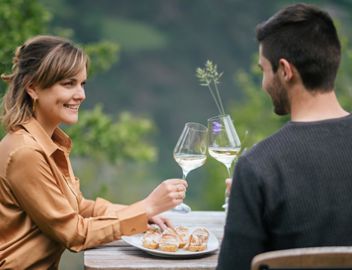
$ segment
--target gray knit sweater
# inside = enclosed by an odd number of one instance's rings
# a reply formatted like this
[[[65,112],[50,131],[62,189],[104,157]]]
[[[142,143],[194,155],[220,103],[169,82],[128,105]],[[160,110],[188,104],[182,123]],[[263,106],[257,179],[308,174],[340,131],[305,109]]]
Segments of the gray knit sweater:
[[[289,122],[278,132],[259,143],[239,159],[235,169],[224,236],[219,257],[218,270],[228,269],[243,270],[250,270],[250,261],[258,253],[274,250],[302,247],[341,245],[352,245],[352,115],[340,118],[314,122]]]

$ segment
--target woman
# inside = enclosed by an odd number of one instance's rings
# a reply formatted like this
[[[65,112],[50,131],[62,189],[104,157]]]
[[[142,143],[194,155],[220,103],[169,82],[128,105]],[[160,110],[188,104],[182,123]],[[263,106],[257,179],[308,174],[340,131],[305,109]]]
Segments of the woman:
[[[164,227],[169,224],[167,220],[157,216],[161,212],[172,208],[183,201],[187,185],[183,179],[166,179],[143,200],[129,206],[113,204],[100,198],[95,201],[84,199],[79,188],[79,181],[74,175],[69,158],[71,142],[68,136],[57,127],[61,124],[75,124],[78,119],[78,110],[85,97],[84,85],[86,80],[88,61],[86,54],[68,40],[52,36],[37,36],[29,40],[16,50],[12,74],[1,76],[10,85],[3,99],[1,117],[2,123],[8,132],[0,144],[0,269],[57,269],[61,255],[65,248],[76,252],[118,239],[123,235],[129,235],[145,231],[149,221]]]

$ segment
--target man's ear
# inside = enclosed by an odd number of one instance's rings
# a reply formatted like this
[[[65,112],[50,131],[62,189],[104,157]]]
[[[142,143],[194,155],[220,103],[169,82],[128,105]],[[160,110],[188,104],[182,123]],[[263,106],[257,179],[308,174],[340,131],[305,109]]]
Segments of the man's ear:
[[[286,59],[281,58],[279,61],[279,71],[281,76],[284,80],[288,82],[291,81],[294,76],[294,72],[293,67]]]

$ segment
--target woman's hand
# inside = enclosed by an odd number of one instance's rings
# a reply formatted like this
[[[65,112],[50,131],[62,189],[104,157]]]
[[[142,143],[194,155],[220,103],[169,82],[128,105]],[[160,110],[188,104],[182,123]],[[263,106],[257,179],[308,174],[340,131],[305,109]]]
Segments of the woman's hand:
[[[161,229],[162,230],[164,230],[169,227],[173,228],[172,224],[169,219],[166,218],[162,216],[157,215],[148,219],[150,223],[158,225]]]
[[[144,201],[146,211],[148,218],[150,218],[158,214],[168,210],[183,202],[183,200],[185,197],[185,193],[188,186],[186,181],[181,179],[169,179],[164,181],[153,190]]]

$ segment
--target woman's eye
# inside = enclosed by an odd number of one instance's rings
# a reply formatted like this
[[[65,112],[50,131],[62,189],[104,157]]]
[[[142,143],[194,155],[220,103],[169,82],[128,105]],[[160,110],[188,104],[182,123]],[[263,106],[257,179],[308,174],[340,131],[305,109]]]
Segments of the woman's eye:
[[[66,87],[69,87],[74,85],[74,82],[72,81],[65,81],[67,82],[63,82],[62,85]]]

